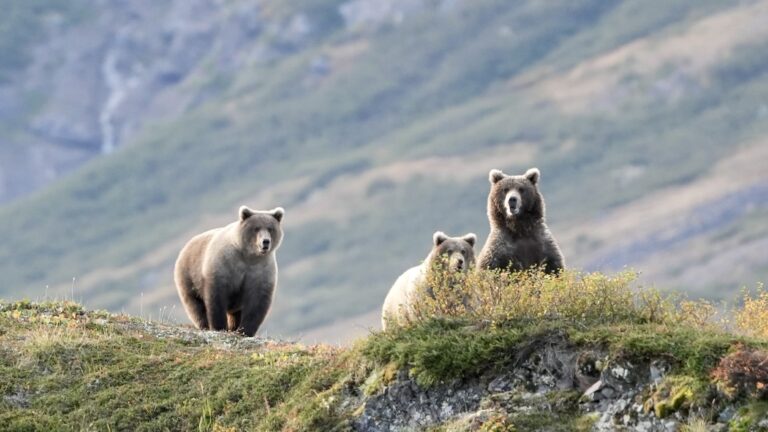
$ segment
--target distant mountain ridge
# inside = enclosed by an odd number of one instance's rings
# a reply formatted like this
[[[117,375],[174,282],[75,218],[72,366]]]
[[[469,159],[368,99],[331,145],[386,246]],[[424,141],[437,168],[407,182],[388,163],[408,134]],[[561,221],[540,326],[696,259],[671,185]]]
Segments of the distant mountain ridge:
[[[768,172],[768,59],[754,54],[768,48],[768,2],[665,1],[579,2],[431,1],[182,1],[118,3],[78,0],[66,11],[39,0],[16,5],[42,18],[34,27],[41,35],[25,44],[24,63],[0,55],[0,113],[14,113],[0,117],[0,196],[5,200],[39,189],[0,208],[0,296],[11,298],[69,294],[75,276],[75,296],[92,307],[171,313],[182,321],[171,276],[175,255],[191,234],[232,221],[240,203],[259,208],[286,207],[286,239],[278,254],[280,284],[268,331],[290,335],[377,308],[396,275],[426,256],[432,231],[477,232],[481,243],[488,231],[485,210],[488,170],[497,167],[513,174],[538,165],[550,224],[572,268],[612,270],[629,265],[643,273],[643,283],[691,290],[691,295],[732,300],[742,285],[768,279],[768,224]]]

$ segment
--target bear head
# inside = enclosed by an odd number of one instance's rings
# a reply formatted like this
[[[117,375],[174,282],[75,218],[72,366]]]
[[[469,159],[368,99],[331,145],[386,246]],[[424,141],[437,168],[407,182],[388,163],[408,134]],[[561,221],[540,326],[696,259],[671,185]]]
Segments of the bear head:
[[[515,227],[515,222],[535,221],[543,219],[545,210],[543,199],[538,189],[538,183],[540,176],[540,171],[536,168],[531,168],[522,175],[506,175],[500,170],[494,169],[489,172],[489,180],[491,184],[491,188],[488,199],[488,215],[491,223],[497,226]]]
[[[465,271],[470,268],[474,268],[475,262],[475,254],[473,249],[477,239],[475,234],[470,233],[460,237],[449,237],[444,233],[440,231],[434,233],[433,238],[433,248],[430,254],[429,265],[433,265],[440,260],[447,265],[447,269],[452,272]]]
[[[246,255],[251,256],[264,256],[276,250],[281,244],[283,233],[281,226],[281,222],[284,215],[284,209],[280,207],[267,211],[252,210],[246,206],[242,206],[239,210],[239,227],[238,225],[240,245]]]

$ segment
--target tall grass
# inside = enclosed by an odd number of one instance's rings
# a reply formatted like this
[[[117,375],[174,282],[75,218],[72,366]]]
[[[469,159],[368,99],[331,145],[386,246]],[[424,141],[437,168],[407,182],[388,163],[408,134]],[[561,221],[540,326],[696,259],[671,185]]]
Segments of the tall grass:
[[[418,296],[413,299],[411,323],[432,318],[461,319],[469,322],[495,325],[528,325],[546,322],[556,322],[581,327],[616,324],[647,324],[680,325],[701,329],[728,331],[733,329],[726,317],[734,315],[737,331],[744,335],[768,338],[768,293],[761,285],[755,297],[745,293],[743,306],[723,310],[707,300],[689,300],[675,294],[665,294],[656,289],[641,287],[636,282],[636,272],[623,271],[613,275],[567,271],[554,275],[544,273],[539,269],[517,272],[479,270],[457,275],[443,270],[444,266],[439,263],[427,276],[420,291],[432,294]]]
[[[735,311],[735,320],[737,328],[744,333],[763,338],[768,338],[768,292],[763,284],[759,284],[755,293],[753,294],[746,290],[743,297],[743,306]]]

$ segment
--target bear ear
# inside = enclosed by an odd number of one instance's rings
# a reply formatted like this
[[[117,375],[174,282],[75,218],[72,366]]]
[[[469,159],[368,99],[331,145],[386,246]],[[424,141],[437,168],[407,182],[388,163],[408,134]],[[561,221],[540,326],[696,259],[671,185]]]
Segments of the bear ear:
[[[496,183],[505,177],[505,174],[500,170],[496,169],[492,169],[489,173],[489,180],[491,184],[495,184]]]
[[[444,233],[440,231],[438,231],[433,234],[433,242],[434,246],[438,246],[448,239],[448,236]]]
[[[252,216],[256,212],[247,207],[248,206],[242,205],[244,206],[241,206],[238,213],[239,213],[239,217],[240,221],[243,221],[247,219]]]
[[[476,234],[472,233],[469,233],[464,236],[461,238],[465,241],[472,247],[474,247],[476,243],[477,238]]]
[[[524,175],[531,183],[535,185],[538,183],[540,176],[540,172],[538,168],[529,168]]]
[[[285,210],[281,207],[277,207],[271,211],[271,213],[275,219],[279,222],[281,222],[285,213]]]

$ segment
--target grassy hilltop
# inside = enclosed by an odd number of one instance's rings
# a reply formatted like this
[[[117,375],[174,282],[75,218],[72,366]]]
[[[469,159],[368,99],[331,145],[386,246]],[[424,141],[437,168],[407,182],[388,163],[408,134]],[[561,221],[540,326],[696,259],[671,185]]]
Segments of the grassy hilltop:
[[[223,42],[214,31],[212,47],[172,89],[158,90],[158,96],[181,93],[193,102],[168,118],[145,122],[113,155],[96,159],[50,187],[0,209],[0,294],[8,298],[41,297],[49,285],[51,294],[67,295],[74,276],[77,297],[91,307],[135,313],[178,305],[171,277],[174,258],[190,235],[234,220],[235,210],[242,202],[256,208],[286,207],[286,238],[279,253],[280,287],[269,327],[286,335],[377,308],[396,275],[425,257],[433,231],[486,233],[487,170],[498,167],[514,174],[536,164],[541,170],[550,224],[572,268],[616,270],[629,263],[658,285],[693,290],[693,295],[732,300],[740,286],[766,279],[767,200],[766,155],[768,72],[768,35],[763,29],[766,2],[675,1],[510,1],[426,2],[398,21],[391,17],[366,27],[357,27],[340,13],[341,0],[264,1],[258,17],[266,30],[254,32],[252,44],[280,53],[267,60],[225,69],[219,56]],[[0,35],[20,33],[14,15],[36,34],[14,49],[24,51],[46,41],[43,18],[53,12],[63,14],[65,25],[87,29],[103,12],[83,0],[63,11],[44,1],[12,2],[17,14],[0,16]],[[45,93],[1,127],[9,138],[30,133],[21,126],[48,105]],[[286,41],[269,29],[286,27],[296,16],[305,16],[313,30],[303,43]],[[16,74],[33,58],[19,51],[0,68],[0,77]],[[223,17],[239,8],[240,1],[221,3]]]
[[[472,407],[469,397],[442,417],[413,418],[414,423],[430,430],[476,430],[495,431],[538,430],[560,431],[587,430],[602,420],[599,401],[586,400],[585,388],[617,369],[630,384],[623,388],[618,375],[603,403],[627,393],[629,402],[642,407],[641,418],[676,422],[688,430],[718,423],[737,431],[765,430],[768,417],[768,376],[759,364],[768,360],[768,292],[746,297],[745,307],[735,311],[728,331],[716,321],[716,311],[708,302],[681,302],[676,305],[652,291],[629,289],[630,275],[567,275],[556,279],[532,273],[511,277],[486,274],[467,282],[476,289],[472,311],[456,309],[447,285],[436,290],[437,300],[417,306],[426,318],[411,326],[384,333],[374,332],[350,348],[332,348],[207,332],[126,316],[86,310],[72,302],[28,303],[0,303],[0,430],[184,430],[217,431],[242,430],[284,431],[380,430],[386,416],[402,422],[432,399],[451,401],[452,394],[480,392]],[[637,371],[650,363],[662,376],[651,383]],[[576,379],[588,382],[560,384],[566,370]],[[552,356],[565,355],[565,364],[552,363]],[[409,389],[404,396],[398,392],[404,384]],[[437,314],[441,318],[427,319],[425,314]]]

